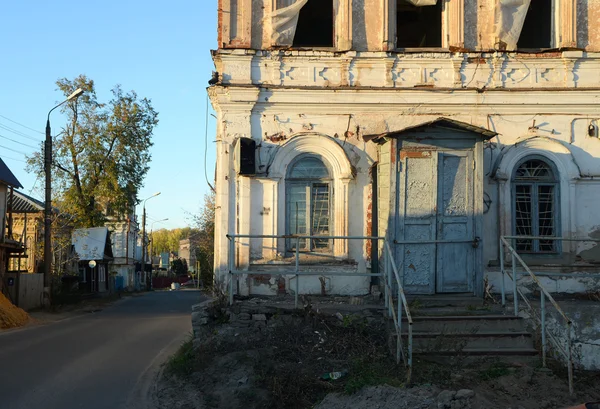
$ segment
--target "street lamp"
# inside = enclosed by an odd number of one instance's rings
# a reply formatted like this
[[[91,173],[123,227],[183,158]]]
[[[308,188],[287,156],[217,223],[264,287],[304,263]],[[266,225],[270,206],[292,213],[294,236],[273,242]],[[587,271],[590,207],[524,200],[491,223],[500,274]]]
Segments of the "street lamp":
[[[152,271],[153,261],[153,225],[156,223],[164,222],[169,220],[168,218],[164,218],[166,219],[156,220],[151,223],[151,236],[152,238],[150,242],[150,259],[151,269]],[[152,286],[152,281],[151,284]]]
[[[84,93],[84,89],[78,88],[63,101],[51,109],[48,113],[45,134],[44,157],[45,185],[45,197],[44,220],[44,294],[49,300],[50,292],[50,280],[52,256],[51,252],[51,190],[52,192],[51,181],[52,153],[52,145],[51,128],[49,119],[52,111],[69,101],[77,98]]]
[[[157,192],[143,201],[143,207],[142,230],[142,271],[145,275],[146,248],[146,237],[145,232],[146,218],[146,214],[145,205],[146,201],[161,194],[161,192]],[[146,277],[146,285],[148,291],[151,287],[151,278]]]

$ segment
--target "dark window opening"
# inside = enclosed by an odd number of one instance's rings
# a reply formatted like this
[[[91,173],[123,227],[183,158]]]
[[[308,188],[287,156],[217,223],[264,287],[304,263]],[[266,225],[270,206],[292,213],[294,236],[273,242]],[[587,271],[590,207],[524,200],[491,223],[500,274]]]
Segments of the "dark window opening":
[[[399,0],[397,4],[397,48],[442,47],[442,6],[443,0],[438,0],[435,6],[422,6],[418,7],[405,0]]]
[[[558,182],[556,173],[551,166],[542,159],[535,158],[526,160],[518,166],[513,175],[513,211],[514,232],[516,236],[553,237],[558,236],[559,215],[557,207],[558,201]],[[524,253],[555,253],[559,251],[557,241],[540,239],[517,239],[516,244],[516,251]]]
[[[334,43],[334,25],[333,0],[309,0],[307,3],[300,11],[297,25],[293,43],[293,47],[333,47]]]
[[[517,49],[537,49],[550,48],[552,45],[552,0],[531,0],[517,45]]]

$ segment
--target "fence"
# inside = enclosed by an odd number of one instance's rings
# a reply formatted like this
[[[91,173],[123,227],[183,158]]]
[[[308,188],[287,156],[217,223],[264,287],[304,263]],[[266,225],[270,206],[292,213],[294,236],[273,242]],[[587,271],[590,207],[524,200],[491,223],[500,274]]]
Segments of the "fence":
[[[42,306],[43,283],[43,274],[29,273],[5,273],[5,287],[8,292],[9,297],[14,304],[27,311],[33,309],[38,308]]]
[[[501,292],[502,305],[506,306],[505,276],[508,276],[512,282],[513,304],[515,317],[519,315],[519,295],[529,309],[533,317],[537,320],[541,327],[542,351],[542,365],[546,367],[547,345],[547,338],[549,337],[556,350],[560,352],[566,360],[568,373],[569,385],[569,391],[572,396],[574,392],[573,379],[573,358],[572,345],[573,335],[572,320],[567,316],[563,310],[552,296],[544,287],[537,276],[519,255],[515,249],[514,243],[518,240],[570,241],[587,242],[600,242],[600,239],[580,238],[570,238],[539,236],[500,236]],[[540,290],[540,312],[538,313],[532,304],[518,287],[517,276],[517,261],[530,277]],[[547,331],[546,324],[546,299],[548,299],[563,319],[565,324],[566,334],[566,348],[563,348],[560,341],[551,333]],[[504,260],[504,252],[505,248],[511,256],[511,275],[506,272]],[[509,239],[513,244],[509,244]]]
[[[298,300],[300,287],[299,280],[301,276],[340,276],[363,277],[379,277],[384,288],[386,309],[389,317],[393,319],[396,333],[396,362],[399,363],[401,357],[407,369],[409,384],[412,374],[412,319],[404,293],[401,278],[395,263],[393,253],[385,237],[369,236],[327,236],[305,235],[252,235],[228,234],[229,246],[228,268],[229,272],[229,303],[233,305],[234,289],[234,281],[239,280],[239,275],[261,275],[265,272],[254,272],[250,270],[239,270],[236,264],[236,239],[280,239],[295,241],[294,256],[294,271],[272,272],[276,275],[292,275],[296,277],[294,294],[295,298],[295,307],[298,308]],[[385,268],[381,269],[379,273],[364,273],[336,271],[320,271],[314,270],[302,271],[300,260],[300,254],[318,253],[307,251],[300,251],[300,240],[348,240],[375,241],[384,243],[382,256]],[[403,310],[406,314],[408,322],[408,358],[404,353],[404,348],[402,342],[402,322]],[[394,308],[393,296],[394,292],[394,283],[396,287],[397,299],[397,308]]]

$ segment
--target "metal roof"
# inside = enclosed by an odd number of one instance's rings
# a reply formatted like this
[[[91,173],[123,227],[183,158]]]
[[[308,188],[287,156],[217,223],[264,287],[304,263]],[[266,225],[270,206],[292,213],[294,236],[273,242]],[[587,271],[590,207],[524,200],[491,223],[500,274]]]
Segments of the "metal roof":
[[[439,127],[457,130],[468,131],[482,135],[485,139],[489,139],[497,135],[497,133],[485,128],[480,127],[460,121],[455,120],[448,118],[441,117],[416,125],[412,125],[398,130],[376,135],[366,135],[363,137],[365,141],[373,140],[377,140],[384,137],[399,137],[404,136],[405,133],[413,131],[417,131],[421,128],[432,127]]]
[[[113,257],[110,241],[109,231],[107,227],[97,227],[93,228],[75,229],[72,235],[72,243],[80,261],[99,260],[109,259]]]
[[[45,207],[43,202],[14,189],[13,194],[12,211],[15,213],[37,213],[43,211]]]
[[[7,185],[12,186],[17,188],[21,188],[23,187],[18,180],[7,166],[0,157],[0,182],[3,182]]]

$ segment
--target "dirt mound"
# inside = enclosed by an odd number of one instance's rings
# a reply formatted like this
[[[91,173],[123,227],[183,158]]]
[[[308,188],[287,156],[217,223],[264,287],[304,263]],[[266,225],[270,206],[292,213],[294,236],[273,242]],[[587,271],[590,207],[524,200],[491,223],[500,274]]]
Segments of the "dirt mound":
[[[10,302],[4,295],[0,293],[0,328],[2,329],[18,327],[25,325],[30,319],[29,315],[22,309],[17,307]]]

